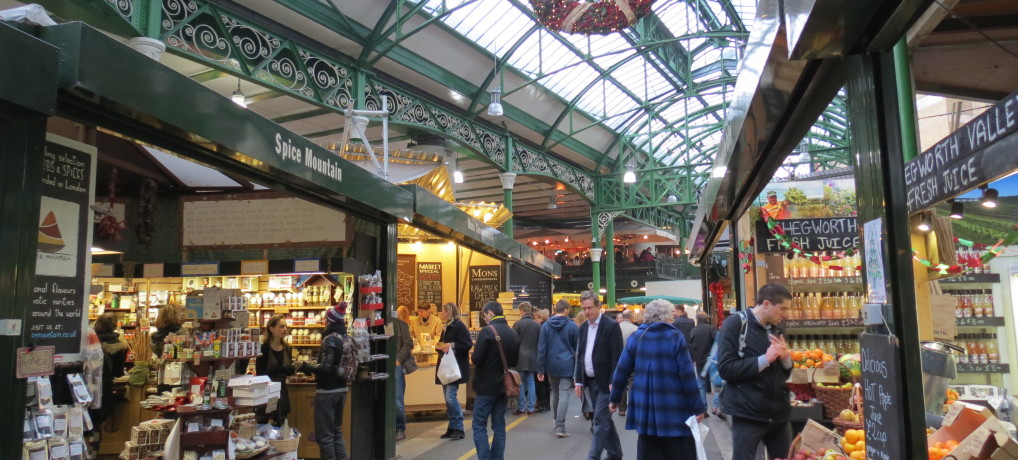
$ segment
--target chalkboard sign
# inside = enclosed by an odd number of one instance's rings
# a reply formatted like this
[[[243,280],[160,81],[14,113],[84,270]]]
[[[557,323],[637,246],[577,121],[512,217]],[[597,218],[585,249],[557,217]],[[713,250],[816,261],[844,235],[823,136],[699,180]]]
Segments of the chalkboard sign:
[[[493,300],[497,300],[499,292],[503,291],[502,273],[502,269],[501,265],[486,265],[482,266],[471,266],[468,268],[469,288],[469,303],[471,312],[477,311],[481,311],[485,303]]]
[[[1018,130],[1018,91],[1011,94],[909,162],[905,166],[905,177],[908,212],[913,213],[955,196],[1009,173],[1018,168],[1018,155],[1014,155],[1011,147],[999,142]]]
[[[57,354],[77,354],[80,350],[82,334],[87,318],[84,314],[89,293],[86,270],[90,262],[88,250],[91,244],[93,215],[90,208],[95,178],[95,155],[84,151],[88,146],[77,149],[53,142],[47,142],[42,159],[43,165],[36,268],[32,299],[26,324],[27,344],[34,347],[53,345]]]
[[[902,390],[899,375],[900,370],[897,340],[890,336],[865,333],[860,335],[860,346],[861,350],[866,441],[866,458],[876,460],[896,460],[906,458],[904,447],[900,442],[904,439],[904,430],[901,423],[905,416]]]
[[[416,255],[412,254],[398,254],[397,259],[397,306],[405,306],[411,311],[416,310],[416,273],[415,269]]]
[[[417,297],[418,305],[429,303],[438,306],[442,306],[442,264],[439,262],[417,262]]]
[[[777,221],[784,231],[786,239],[797,244],[804,250],[809,252],[818,251],[840,251],[859,247],[860,241],[859,229],[856,217],[835,217],[829,218],[789,219]],[[770,233],[765,222],[761,220],[756,222],[757,252],[764,253],[787,252],[786,248]]]
[[[551,278],[547,275],[543,275],[537,272],[515,264],[509,264],[509,289],[515,293],[514,307],[518,306],[523,301],[529,302],[536,308],[551,309],[552,305],[552,291]]]

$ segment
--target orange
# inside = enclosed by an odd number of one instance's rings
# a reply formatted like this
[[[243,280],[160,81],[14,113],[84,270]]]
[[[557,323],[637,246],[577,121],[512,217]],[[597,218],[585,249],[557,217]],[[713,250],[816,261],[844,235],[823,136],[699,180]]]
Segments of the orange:
[[[793,361],[802,361],[804,356],[802,351],[793,351],[791,357]]]
[[[863,451],[854,451],[849,454],[850,459],[855,460],[864,460],[866,459],[865,452]]]
[[[854,444],[846,442],[844,442],[842,446],[844,451],[846,454],[850,454],[855,450],[854,445]]]
[[[865,451],[865,440],[863,439],[859,439],[855,444],[855,450]]]
[[[846,431],[844,439],[846,443],[854,445],[859,439],[859,435],[855,429],[850,429]]]
[[[815,363],[816,362],[812,359],[807,359],[805,362],[805,366],[808,368],[814,367]]]

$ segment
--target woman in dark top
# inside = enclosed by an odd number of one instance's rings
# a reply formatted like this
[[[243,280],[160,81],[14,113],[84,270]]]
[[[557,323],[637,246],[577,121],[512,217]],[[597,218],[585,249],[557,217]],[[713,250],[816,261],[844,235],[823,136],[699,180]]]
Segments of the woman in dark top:
[[[256,412],[260,423],[266,423],[269,417],[273,418],[274,426],[280,426],[290,411],[290,406],[286,382],[286,378],[296,372],[292,362],[292,355],[291,348],[284,340],[289,331],[283,314],[277,314],[269,319],[265,326],[261,348],[261,355],[256,360],[256,375],[267,375],[274,382],[281,382],[281,389],[276,411],[266,414],[264,407],[260,406]]]
[[[117,319],[113,313],[104,313],[95,322],[93,327],[100,341],[104,357],[102,377],[102,406],[94,416],[100,422],[105,420],[113,411],[113,379],[125,376],[125,367],[128,351],[128,345],[120,339],[120,335],[115,331],[117,327]]]
[[[166,339],[170,333],[177,333],[181,328],[182,322],[180,307],[168,306],[160,308],[154,325],[157,330],[150,336],[152,351],[156,358],[163,358],[163,353]]]
[[[448,430],[439,438],[459,440],[465,438],[463,412],[458,400],[458,389],[460,384],[469,382],[469,352],[473,344],[467,327],[460,319],[460,311],[457,305],[451,302],[444,304],[440,317],[446,325],[441,336],[440,343],[435,347],[438,352],[439,364],[444,355],[448,353],[451,345],[455,357],[460,369],[461,379],[443,387],[449,421]],[[438,367],[436,365],[436,384],[442,384],[437,375]]]

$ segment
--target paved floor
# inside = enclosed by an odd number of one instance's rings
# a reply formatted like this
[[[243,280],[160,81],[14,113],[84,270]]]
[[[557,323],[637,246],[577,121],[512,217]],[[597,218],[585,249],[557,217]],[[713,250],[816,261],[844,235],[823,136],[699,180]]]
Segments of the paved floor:
[[[574,396],[569,405],[569,415],[566,421],[566,430],[572,435],[567,438],[555,438],[554,433],[554,421],[550,412],[539,413],[529,416],[517,416],[507,413],[507,438],[506,459],[583,459],[588,452],[591,440],[590,423],[580,415],[580,400]],[[412,421],[408,423],[406,440],[398,442],[396,447],[397,457],[403,459],[438,460],[461,460],[476,459],[471,433],[471,415],[468,411],[466,415],[466,439],[449,442],[438,438],[446,431],[447,423],[442,417],[421,421]],[[707,421],[710,431],[704,443],[708,459],[728,460],[731,456],[729,425],[711,416]],[[619,432],[624,453],[627,458],[636,458],[637,432],[625,430],[625,419],[615,414],[614,419]]]

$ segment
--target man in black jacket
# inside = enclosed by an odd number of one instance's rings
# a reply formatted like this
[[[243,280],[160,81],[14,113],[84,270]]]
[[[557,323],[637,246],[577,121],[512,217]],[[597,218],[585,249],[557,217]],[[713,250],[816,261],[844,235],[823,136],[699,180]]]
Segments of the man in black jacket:
[[[707,358],[715,340],[716,330],[709,322],[707,314],[700,311],[697,315],[697,323],[690,334],[689,348],[689,352],[697,370],[697,376],[701,398],[706,406],[706,393],[709,383],[709,377],[699,375],[705,366]]]
[[[305,362],[299,367],[299,372],[316,375],[316,391],[314,399],[314,423],[316,440],[319,446],[321,458],[325,460],[344,460],[348,458],[341,428],[343,410],[347,388],[347,379],[354,377],[343,375],[341,364],[344,352],[356,352],[352,350],[344,350],[343,337],[347,334],[343,318],[346,312],[347,302],[341,302],[337,306],[326,310],[327,325],[323,335],[318,362],[313,365]]]
[[[579,332],[574,375],[576,393],[579,398],[584,392],[593,409],[593,430],[594,434],[588,459],[600,460],[602,451],[607,451],[609,460],[622,458],[622,452],[619,436],[609,410],[610,384],[621,354],[623,346],[621,329],[616,322],[601,313],[600,299],[592,291],[583,291],[580,298],[580,303],[587,321],[580,327]]]
[[[516,333],[509,327],[500,304],[490,300],[482,309],[482,317],[487,325],[479,332],[472,356],[475,369],[473,380],[473,389],[476,395],[472,422],[473,438],[477,453],[478,460],[503,460],[506,440],[505,413],[507,402],[503,381],[504,371],[517,365],[519,349],[519,339]],[[487,422],[490,415],[493,440],[489,446],[487,435]]]
[[[721,402],[724,412],[732,416],[732,430],[733,460],[753,460],[761,441],[766,447],[769,460],[786,454],[792,439],[789,423],[790,405],[785,383],[792,370],[791,357],[785,341],[777,327],[782,320],[786,308],[790,305],[791,295],[787,288],[777,283],[770,283],[760,288],[756,299],[759,304],[748,311],[740,312],[726,319],[720,332],[718,371],[727,384],[721,395]]]
[[[685,310],[685,306],[681,304],[677,304],[675,307],[675,318],[672,324],[677,327],[683,335],[687,343],[690,343],[692,329],[694,328],[695,322],[689,317]]]

